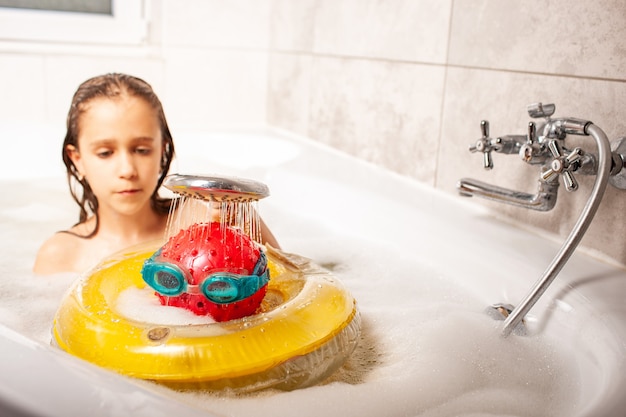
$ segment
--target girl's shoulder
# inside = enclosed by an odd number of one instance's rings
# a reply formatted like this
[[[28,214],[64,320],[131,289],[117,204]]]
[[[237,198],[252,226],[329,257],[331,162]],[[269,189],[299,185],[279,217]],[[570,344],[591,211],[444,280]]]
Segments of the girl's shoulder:
[[[51,274],[61,272],[72,272],[76,271],[76,266],[82,255],[85,239],[78,236],[70,231],[63,231],[56,233],[43,243],[38,252],[33,268],[33,272],[40,274]]]

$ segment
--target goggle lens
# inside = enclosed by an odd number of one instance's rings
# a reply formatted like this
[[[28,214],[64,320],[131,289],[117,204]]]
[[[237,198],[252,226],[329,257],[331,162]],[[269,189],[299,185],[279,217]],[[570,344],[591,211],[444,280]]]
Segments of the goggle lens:
[[[212,276],[204,281],[202,287],[202,293],[210,300],[217,303],[227,303],[239,299],[246,298],[240,295],[239,287],[235,279],[225,276],[215,275],[217,276]]]
[[[177,291],[180,287],[180,280],[176,276],[169,272],[165,271],[157,271],[154,282],[157,285],[161,287],[165,290],[172,291]]]
[[[186,280],[183,271],[174,264],[158,262],[153,258],[159,254],[158,253],[145,261],[141,271],[142,277],[147,284],[158,292],[163,295],[170,296],[178,295],[186,290]]]

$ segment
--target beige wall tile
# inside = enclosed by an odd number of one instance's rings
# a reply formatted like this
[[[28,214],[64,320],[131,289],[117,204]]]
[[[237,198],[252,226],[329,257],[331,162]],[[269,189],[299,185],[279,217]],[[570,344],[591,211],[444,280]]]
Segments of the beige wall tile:
[[[270,19],[270,40],[272,48],[282,50],[292,50],[306,52],[311,52],[313,48],[316,18],[316,11],[319,0],[274,0]]]
[[[586,2],[562,0],[546,2],[530,2],[482,0],[470,2],[455,1],[451,29],[449,64],[546,73],[624,79],[624,68],[626,64],[626,47],[623,41],[626,36],[626,8],[622,0],[604,0],[597,2]]]
[[[0,84],[0,121],[9,123],[25,121],[46,120],[45,103],[46,87],[44,76],[45,59],[40,56],[13,54],[0,54],[0,79],[4,80]]]
[[[267,81],[267,56],[264,52],[230,50],[216,51],[206,51],[195,49],[178,48],[168,51],[165,69],[166,109],[171,127],[178,126],[195,129],[204,129],[216,127],[227,127],[265,124],[266,116]]]
[[[310,82],[313,58],[309,55],[274,53],[270,57],[268,89],[268,105],[267,122],[271,125],[278,126],[304,136],[308,135],[310,96],[311,87]]]
[[[213,47],[256,48],[266,48],[269,44],[269,20],[271,5],[271,0],[231,0],[227,1],[213,0],[186,0],[182,2],[174,0],[164,0],[162,33],[164,45],[188,47],[193,46]]]
[[[427,0],[409,0],[389,1],[367,0],[320,0],[316,15],[316,23],[314,52],[326,54],[392,59],[396,60],[438,63],[445,63],[451,1]]]
[[[312,70],[309,136],[356,156],[433,185],[436,160],[437,139],[439,135],[439,118],[444,78],[443,70],[437,67],[420,65],[317,57],[314,61]]]

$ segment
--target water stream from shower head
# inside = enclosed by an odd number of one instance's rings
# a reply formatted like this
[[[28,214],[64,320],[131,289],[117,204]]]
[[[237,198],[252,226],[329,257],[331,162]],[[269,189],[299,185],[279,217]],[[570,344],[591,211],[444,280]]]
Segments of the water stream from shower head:
[[[174,174],[166,177],[162,185],[182,197],[175,199],[170,210],[166,232],[167,239],[193,224],[219,221],[222,226],[229,226],[238,228],[257,242],[261,243],[261,222],[257,206],[257,201],[270,195],[269,190],[265,184],[253,180],[234,177],[186,175]]]

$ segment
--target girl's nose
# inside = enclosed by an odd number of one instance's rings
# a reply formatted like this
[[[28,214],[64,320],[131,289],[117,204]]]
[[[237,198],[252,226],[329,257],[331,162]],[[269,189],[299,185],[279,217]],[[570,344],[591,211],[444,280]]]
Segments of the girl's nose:
[[[130,153],[125,152],[120,155],[119,166],[119,173],[120,177],[125,178],[132,178],[137,175],[136,165],[133,157]]]

